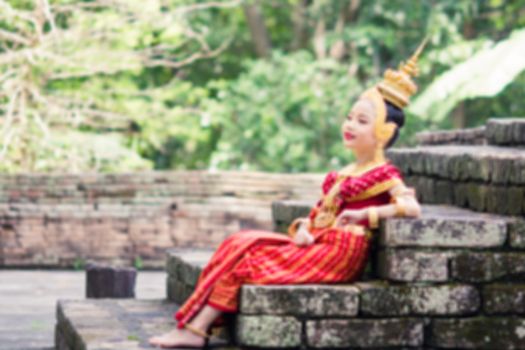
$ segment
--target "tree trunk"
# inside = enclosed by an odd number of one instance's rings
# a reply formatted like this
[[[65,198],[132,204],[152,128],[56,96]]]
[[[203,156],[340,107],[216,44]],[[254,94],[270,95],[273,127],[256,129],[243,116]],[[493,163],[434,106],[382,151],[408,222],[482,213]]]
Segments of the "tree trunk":
[[[460,102],[453,110],[451,114],[452,115],[452,119],[453,127],[457,129],[465,128],[466,126],[465,102]]]
[[[323,59],[326,57],[326,53],[325,32],[325,21],[324,17],[321,17],[318,21],[316,25],[313,42],[314,49],[317,59]]]
[[[467,125],[467,117],[465,105],[465,101],[461,101],[452,112],[453,124],[454,128],[465,128]],[[469,40],[475,37],[475,31],[473,21],[469,19],[466,19],[463,26],[463,35],[465,39]]]
[[[293,31],[294,34],[290,49],[294,51],[305,47],[307,43],[307,24],[306,11],[308,3],[308,0],[300,0],[294,8],[292,15]]]
[[[342,35],[346,24],[354,21],[357,17],[357,12],[360,4],[360,0],[351,0],[349,3],[344,5],[344,9],[340,11],[336,25],[335,30],[336,34]],[[335,42],[330,49],[330,56],[335,59],[339,61],[346,55],[348,51],[348,47],[345,43],[343,38],[341,38]]]
[[[269,36],[265,25],[264,20],[259,7],[258,0],[248,4],[243,5],[245,16],[249,26],[256,53],[258,57],[269,57],[271,49],[271,45]]]

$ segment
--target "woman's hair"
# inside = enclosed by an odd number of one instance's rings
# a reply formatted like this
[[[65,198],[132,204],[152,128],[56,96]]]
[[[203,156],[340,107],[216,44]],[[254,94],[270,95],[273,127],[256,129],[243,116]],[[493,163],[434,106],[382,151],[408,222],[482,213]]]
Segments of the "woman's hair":
[[[387,111],[386,121],[394,122],[397,126],[392,137],[390,139],[385,146],[385,149],[390,147],[394,144],[397,139],[399,134],[399,130],[404,124],[405,120],[405,116],[403,110],[394,105],[388,101],[385,100]]]

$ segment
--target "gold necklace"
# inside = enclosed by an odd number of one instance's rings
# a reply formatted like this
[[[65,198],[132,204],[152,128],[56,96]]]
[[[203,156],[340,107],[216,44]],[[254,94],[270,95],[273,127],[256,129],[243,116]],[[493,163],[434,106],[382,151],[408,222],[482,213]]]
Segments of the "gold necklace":
[[[345,169],[337,173],[337,178],[335,183],[323,199],[321,206],[314,219],[313,226],[317,228],[322,228],[331,226],[335,221],[336,216],[335,212],[337,209],[334,203],[334,199],[339,191],[339,187],[345,178],[349,176],[358,176],[382,164],[387,163],[381,152],[376,152],[376,155],[373,160],[361,165],[357,165],[353,163],[348,166],[349,170],[345,171]]]

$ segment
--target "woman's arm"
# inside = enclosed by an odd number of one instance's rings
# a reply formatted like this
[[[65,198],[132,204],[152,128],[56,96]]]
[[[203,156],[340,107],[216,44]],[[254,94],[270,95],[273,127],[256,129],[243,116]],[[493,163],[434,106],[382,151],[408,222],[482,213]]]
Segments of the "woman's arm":
[[[404,183],[400,183],[389,190],[390,196],[391,194],[393,204],[388,204],[380,206],[375,206],[367,208],[368,217],[372,227],[377,227],[377,223],[380,218],[396,217],[419,217],[421,214],[421,206],[417,200],[414,188],[407,187]]]
[[[394,203],[394,207],[397,209],[393,214],[397,216],[402,216],[419,217],[421,214],[421,206],[418,201],[416,197],[416,193],[414,188],[407,187],[404,183],[400,183],[389,190],[391,196]]]
[[[421,207],[416,198],[415,190],[412,188],[406,187],[404,183],[400,183],[389,190],[392,204],[388,204],[375,206],[370,206],[359,209],[345,209],[339,214],[334,224],[336,226],[343,226],[349,223],[355,223],[368,218],[370,228],[378,228],[379,218],[385,218],[397,216],[400,217],[404,216],[417,217],[421,216]]]

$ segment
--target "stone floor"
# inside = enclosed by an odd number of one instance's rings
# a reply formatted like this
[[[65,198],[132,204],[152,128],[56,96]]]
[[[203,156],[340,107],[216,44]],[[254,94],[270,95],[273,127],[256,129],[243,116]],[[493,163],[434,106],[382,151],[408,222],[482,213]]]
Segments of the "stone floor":
[[[58,325],[57,350],[80,350],[84,349],[101,350],[147,350],[156,348],[149,345],[147,341],[151,336],[167,332],[175,327],[176,323],[172,318],[173,314],[180,306],[164,299],[88,299],[86,300],[60,300],[57,317]],[[233,350],[234,346],[229,346],[225,340],[213,336],[211,341],[216,349]]]
[[[49,270],[10,270],[0,270],[0,350],[31,350],[54,349],[54,328],[56,320],[56,299],[83,299],[85,295],[85,271]],[[162,271],[139,271],[136,284],[136,297],[142,299],[165,299],[166,272]]]

